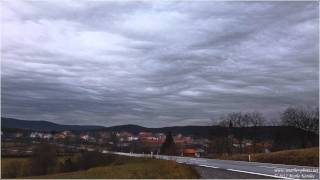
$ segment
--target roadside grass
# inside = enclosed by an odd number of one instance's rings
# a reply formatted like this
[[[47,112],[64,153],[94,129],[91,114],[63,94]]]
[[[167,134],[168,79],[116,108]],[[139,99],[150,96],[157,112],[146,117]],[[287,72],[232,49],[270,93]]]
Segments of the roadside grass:
[[[23,163],[28,161],[28,158],[26,157],[2,157],[1,160],[1,165],[4,166],[12,162],[16,162]]]
[[[285,150],[276,152],[268,153],[263,153],[251,154],[251,161],[256,162],[270,163],[279,164],[295,165],[306,166],[310,166],[319,167],[319,146],[314,148],[297,149],[291,150]],[[225,156],[221,156],[217,159],[229,160],[246,161],[248,161],[248,154],[241,154],[239,155]]]
[[[122,158],[120,157],[118,161],[113,164],[109,166],[97,167],[86,170],[64,173],[60,173],[41,176],[26,177],[26,178],[49,179],[70,179],[74,178],[81,179],[118,179],[181,179],[192,179],[199,178],[199,174],[193,168],[186,165],[177,164],[176,162],[172,161],[161,160],[142,158],[127,158],[129,157]]]
[[[1,160],[1,164],[2,166],[2,162],[5,166],[8,162],[9,163],[13,161],[18,161],[19,163],[22,162],[20,163],[27,162],[29,158],[30,157],[2,157]],[[58,162],[62,162],[69,157],[72,157],[70,156],[59,156],[58,158]]]
[[[2,178],[15,176],[18,177],[23,177],[28,175],[29,174],[30,166],[29,159],[31,158],[25,157],[2,157],[1,160],[1,176]],[[70,156],[62,156],[58,157],[58,163],[63,162],[64,162],[65,159],[69,157]]]
[[[24,157],[9,157],[3,158],[2,156],[1,161],[1,178],[11,177],[18,176],[16,177],[21,177],[27,175],[28,173],[29,165],[28,158]]]

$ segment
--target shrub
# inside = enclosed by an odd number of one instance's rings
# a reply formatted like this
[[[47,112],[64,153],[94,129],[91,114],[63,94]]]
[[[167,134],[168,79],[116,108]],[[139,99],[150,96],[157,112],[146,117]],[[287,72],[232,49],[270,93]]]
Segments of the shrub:
[[[31,157],[30,164],[31,169],[30,170],[31,175],[40,175],[47,174],[55,172],[58,160],[55,146],[54,146],[47,144],[42,144],[34,148],[34,155]]]
[[[102,154],[98,152],[94,151],[92,152],[82,152],[82,153],[75,156],[74,157],[65,159],[65,161],[59,165],[60,172],[68,172],[72,171],[83,170],[88,169],[93,167],[109,165],[109,164],[114,163],[115,159],[113,155],[107,154]]]
[[[80,166],[77,168],[82,169],[88,169],[88,168],[100,166],[107,165],[111,164],[113,161],[113,159],[111,155],[106,154],[102,154],[98,152],[94,151],[92,152],[85,152],[80,155],[76,160],[76,163]]]
[[[60,172],[68,172],[75,171],[79,169],[78,165],[74,162],[73,161],[71,158],[67,158],[64,162],[65,163],[60,163]]]

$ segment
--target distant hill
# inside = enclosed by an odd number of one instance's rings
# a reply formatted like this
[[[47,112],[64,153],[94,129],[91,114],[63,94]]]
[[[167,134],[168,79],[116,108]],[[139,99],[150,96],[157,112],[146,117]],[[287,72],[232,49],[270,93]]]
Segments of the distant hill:
[[[33,121],[21,120],[10,118],[1,118],[2,129],[22,129],[26,130],[47,131],[59,131],[68,130],[82,132],[86,131],[87,132],[107,131],[111,132],[112,131],[117,132],[124,131],[136,134],[140,132],[165,133],[170,131],[174,134],[180,133],[184,135],[189,135],[193,136],[206,138],[221,137],[226,137],[230,133],[230,129],[225,127],[217,126],[179,126],[156,128],[149,128],[136,125],[124,125],[108,127],[100,126],[69,125],[63,125],[50,122],[46,121]],[[275,142],[288,146],[297,146],[298,143],[300,147],[301,146],[307,146],[308,144],[319,145],[319,135],[302,130],[294,127],[286,126],[261,126],[255,128],[251,127],[241,128],[233,128],[231,133],[232,133],[234,137],[239,138],[252,139],[254,136],[258,140],[263,140]]]
[[[98,130],[109,131],[125,131],[136,134],[143,131],[156,133],[159,132],[168,132],[170,131],[175,134],[180,133],[187,135],[207,136],[210,131],[211,126],[178,126],[158,128],[149,128],[136,125],[122,125],[109,127],[99,126],[75,125],[66,125],[58,124],[46,121],[19,120],[19,119],[1,117],[1,121],[2,129],[23,129],[27,130],[48,131],[61,131],[65,130],[78,131],[94,131]]]
[[[76,125],[63,125],[50,122],[46,121],[36,121],[26,120],[22,120],[11,118],[6,118],[2,117],[1,120],[1,127],[2,129],[6,128],[15,129],[24,129],[42,131],[61,131],[65,130],[78,131],[84,131],[89,130],[105,128],[102,126],[96,126]]]
[[[140,126],[134,125],[122,125],[118,126],[115,126],[103,128],[103,130],[108,131],[124,131],[136,134],[140,132],[145,132],[160,133],[173,132],[171,133],[176,134],[180,133],[186,135],[202,136],[205,137],[209,135],[210,131],[213,127],[217,127],[220,128],[222,127],[214,126],[174,126],[170,127],[152,128],[148,128]]]

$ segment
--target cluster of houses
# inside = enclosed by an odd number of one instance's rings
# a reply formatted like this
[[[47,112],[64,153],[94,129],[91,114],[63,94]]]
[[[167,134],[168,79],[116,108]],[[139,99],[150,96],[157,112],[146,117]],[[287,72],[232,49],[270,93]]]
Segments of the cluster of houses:
[[[272,143],[270,142],[259,142],[254,145],[252,141],[248,140],[244,140],[246,141],[242,143],[243,151],[245,153],[252,153],[254,152],[254,148],[255,149],[260,151],[258,152],[269,153],[272,147]],[[233,147],[235,148],[239,148],[240,147],[240,143],[236,140],[237,141],[233,143]]]
[[[142,145],[149,148],[148,152],[149,154],[151,150],[154,153],[159,153],[161,145],[165,142],[166,136],[164,133],[140,132],[135,134],[124,131],[118,132],[108,132],[104,131],[94,132],[79,132],[64,131],[60,132],[53,133],[43,132],[32,132],[28,134],[24,133],[16,132],[11,134],[7,134],[5,137],[18,138],[29,138],[34,140],[38,140],[60,142],[71,142],[74,144],[81,143],[85,143],[101,145],[106,145],[111,146],[117,148],[114,150],[126,150],[131,152],[130,147],[134,145],[138,146]],[[192,156],[199,157],[210,153],[210,149],[215,148],[209,145],[213,142],[205,138],[198,138],[190,136],[186,136],[181,134],[175,134],[173,138],[179,153],[184,156]],[[272,143],[263,142],[255,143],[253,146],[253,142],[249,140],[245,140],[240,143],[237,139],[234,138],[232,146],[235,149],[242,147],[244,153],[249,153],[253,152],[253,149],[256,148],[263,149],[263,152],[269,152],[272,147]],[[4,137],[5,136],[1,131],[1,136]]]
[[[124,131],[116,132],[108,132],[104,131],[94,132],[81,132],[63,131],[61,132],[52,133],[44,132],[37,132],[23,133],[17,132],[5,135],[5,137],[16,138],[25,138],[30,139],[34,141],[38,140],[39,141],[70,142],[77,143],[89,143],[94,144],[114,146],[120,150],[124,150],[130,148],[132,145],[148,147],[149,149],[145,153],[152,151],[156,153],[159,153],[161,145],[165,142],[166,136],[164,133],[140,132],[136,134]],[[173,136],[175,144],[182,154],[192,156],[196,156],[197,153],[199,155],[205,151],[204,149],[206,148],[209,141],[206,139],[198,138],[194,138],[190,136],[185,136],[181,134],[177,134]]]
[[[37,138],[46,139],[50,139],[54,136],[50,133],[46,133],[32,132],[29,137],[32,138]]]

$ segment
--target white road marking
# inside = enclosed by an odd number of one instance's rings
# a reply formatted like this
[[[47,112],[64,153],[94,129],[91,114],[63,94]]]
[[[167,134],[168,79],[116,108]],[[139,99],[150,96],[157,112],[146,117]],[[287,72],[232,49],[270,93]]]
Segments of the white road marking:
[[[285,177],[272,175],[265,174],[261,173],[257,173],[253,172],[245,171],[233,169],[225,169],[227,170],[237,172],[245,173],[259,175],[271,177],[278,178],[286,179],[290,179],[295,180],[294,178]]]
[[[265,166],[257,166],[259,167],[270,168],[275,169],[273,168],[277,168],[278,167]]]
[[[197,165],[199,166],[211,168],[218,168],[220,167],[206,165]]]
[[[240,170],[233,169],[229,169],[221,168],[222,169],[231,171],[244,173],[251,174],[259,175],[264,176],[271,177],[275,178],[288,179],[294,180],[294,178],[279,176],[266,174],[253,172]],[[186,160],[186,162],[181,161],[178,163],[182,163],[187,164],[200,166],[212,168],[218,168],[220,167],[205,165],[194,164],[197,163],[199,163],[199,160],[194,158],[190,159],[183,157],[183,160]],[[161,159],[172,160],[179,161],[177,157],[163,156],[159,155],[158,158]],[[259,166],[257,167],[272,168],[276,168],[278,167],[264,166]],[[128,153],[112,153],[114,154],[118,154],[125,155]],[[149,157],[148,155],[142,154],[141,157]],[[195,163],[190,163],[189,159],[190,161],[195,160]],[[243,163],[243,161],[233,161],[235,162],[239,162]],[[223,161],[225,160],[221,160],[219,161]],[[260,163],[258,164],[262,164],[264,163]],[[205,161],[208,162],[208,160]],[[179,158],[181,158],[180,156]],[[271,165],[273,165],[272,163]],[[275,165],[277,165],[276,163]],[[201,163],[201,160],[200,161]]]

